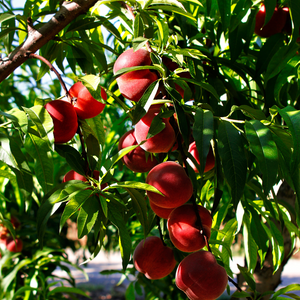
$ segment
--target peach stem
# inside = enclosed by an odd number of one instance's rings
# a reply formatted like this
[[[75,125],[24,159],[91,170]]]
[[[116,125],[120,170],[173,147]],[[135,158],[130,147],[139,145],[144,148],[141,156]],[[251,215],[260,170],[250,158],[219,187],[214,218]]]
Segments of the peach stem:
[[[62,88],[63,88],[70,103],[71,103],[71,96],[69,94],[68,89],[67,89],[65,84],[61,76],[58,72],[48,60],[41,56],[37,54],[33,53],[29,53],[28,56],[30,58],[35,58],[40,60],[46,64],[50,69],[50,70],[54,72],[58,78],[61,84]]]

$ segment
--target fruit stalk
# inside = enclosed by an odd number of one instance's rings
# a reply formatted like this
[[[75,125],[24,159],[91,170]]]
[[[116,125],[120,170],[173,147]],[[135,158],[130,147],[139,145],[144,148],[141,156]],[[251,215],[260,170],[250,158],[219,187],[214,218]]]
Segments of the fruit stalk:
[[[29,58],[33,58],[38,59],[45,63],[50,69],[50,70],[54,72],[58,78],[62,87],[63,88],[70,103],[71,103],[71,97],[65,84],[61,76],[51,63],[45,58],[40,55],[33,53],[29,53],[28,56]]]

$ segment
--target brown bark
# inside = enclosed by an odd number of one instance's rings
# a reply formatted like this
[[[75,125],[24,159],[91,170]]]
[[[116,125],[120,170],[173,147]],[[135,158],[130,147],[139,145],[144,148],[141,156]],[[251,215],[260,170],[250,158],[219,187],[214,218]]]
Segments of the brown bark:
[[[262,269],[259,262],[253,274],[256,284],[256,291],[262,294],[267,291],[274,291],[278,286],[281,282],[281,275],[284,268],[291,256],[292,250],[292,244],[290,236],[288,230],[284,227],[282,231],[282,235],[284,240],[284,258],[282,263],[278,270],[273,274],[274,269],[272,251],[270,249],[266,256]],[[291,187],[284,181],[281,185],[277,195],[277,199],[281,202],[287,202],[291,207],[295,207],[296,195]],[[238,283],[243,290],[247,289],[246,283],[240,274],[238,277]],[[271,295],[260,298],[263,300],[269,299]],[[277,225],[280,230],[279,222]],[[295,223],[295,219],[291,220]]]
[[[54,38],[57,33],[58,33],[64,28],[73,20],[80,15],[86,13],[98,0],[77,0],[69,2],[67,1],[63,2],[58,12],[52,17],[50,21],[38,29],[35,29],[28,19],[28,36],[24,43],[19,46],[11,53],[5,58],[0,60],[0,83],[6,78],[18,67],[28,59],[28,54],[34,53],[38,50],[49,41]]]

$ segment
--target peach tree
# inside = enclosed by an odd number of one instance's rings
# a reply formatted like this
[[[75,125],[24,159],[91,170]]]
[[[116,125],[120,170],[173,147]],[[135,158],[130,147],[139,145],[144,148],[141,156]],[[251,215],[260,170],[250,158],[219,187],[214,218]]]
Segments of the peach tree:
[[[22,7],[16,8],[13,1],[0,0],[1,43],[0,72],[0,228],[1,232],[0,287],[1,299],[64,299],[64,293],[85,294],[77,287],[70,271],[72,265],[65,254],[66,247],[76,250],[78,245],[66,237],[67,222],[77,222],[77,239],[87,238],[87,263],[104,250],[120,250],[123,268],[119,272],[130,281],[125,297],[134,300],[136,294],[145,295],[145,299],[216,299],[227,289],[230,294],[229,281],[235,291],[234,297],[253,299],[276,299],[283,295],[297,299],[293,291],[300,290],[300,285],[295,283],[277,290],[283,268],[293,254],[299,233],[300,217],[299,197],[300,193],[300,136],[299,77],[300,5],[298,0],[203,0],[102,1],[90,0],[58,1],[27,0]],[[235,275],[230,264],[233,254],[233,246],[241,240],[240,248],[245,257],[245,263]],[[52,287],[56,282],[54,271],[58,266],[67,271],[70,286]]]

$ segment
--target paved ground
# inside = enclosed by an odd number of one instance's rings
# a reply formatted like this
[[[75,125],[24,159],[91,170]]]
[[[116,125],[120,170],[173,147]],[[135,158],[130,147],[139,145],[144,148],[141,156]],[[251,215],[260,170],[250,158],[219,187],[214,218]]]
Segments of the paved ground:
[[[92,291],[99,290],[103,291],[101,296],[91,298],[94,299],[124,299],[123,295],[129,282],[127,279],[119,286],[117,286],[122,274],[116,274],[105,276],[98,273],[103,270],[118,269],[122,268],[120,253],[115,253],[107,254],[101,251],[100,254],[84,268],[90,279],[87,281],[82,272],[75,269],[71,272],[76,279],[76,283],[83,288],[91,292],[92,297]],[[279,288],[295,283],[300,284],[300,259],[291,259],[284,269],[282,276],[282,283]],[[239,257],[235,257],[232,266],[232,270],[237,273],[238,271],[236,264],[243,265],[243,258]],[[66,277],[66,272],[57,269],[56,273],[60,278]],[[70,260],[75,262],[75,258],[70,251]],[[300,297],[300,290],[297,291],[292,292]],[[234,291],[234,287],[232,285],[232,291]]]

